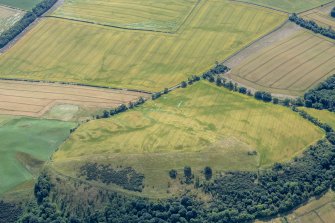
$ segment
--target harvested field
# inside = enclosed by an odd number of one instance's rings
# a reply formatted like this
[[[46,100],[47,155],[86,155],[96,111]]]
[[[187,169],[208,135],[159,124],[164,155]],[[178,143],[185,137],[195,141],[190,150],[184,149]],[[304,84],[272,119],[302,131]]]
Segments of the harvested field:
[[[136,0],[138,1],[130,0],[116,0],[112,1],[108,0],[93,0],[89,1],[85,0],[74,0],[70,1],[66,1],[59,9],[55,11],[53,15],[66,18],[75,19],[102,24],[134,29],[152,30],[157,31],[174,32],[178,30],[178,29],[191,13],[196,6],[199,0]]]
[[[21,115],[35,117],[39,117],[41,116],[53,107],[60,104],[67,104],[76,105],[84,107],[103,108],[109,108],[117,106],[124,103],[128,103],[137,99],[140,97],[147,97],[147,94],[129,91],[104,89],[88,87],[56,84],[38,83],[15,81],[8,81],[0,80],[0,114],[15,115]]]
[[[16,10],[11,8],[5,7],[0,5],[0,34],[7,30],[12,26],[18,21],[21,19],[24,14],[24,12],[19,10]]]
[[[193,74],[199,74],[209,69],[216,61],[220,61],[242,48],[249,43],[277,27],[286,20],[288,15],[259,7],[225,1],[207,0],[200,3],[196,9],[183,25],[181,32],[170,34],[154,32],[128,30],[78,22],[65,19],[48,18],[44,19],[21,39],[8,51],[0,56],[0,77],[73,82],[105,86],[152,91],[161,91],[166,87],[170,87],[180,83]]]
[[[326,27],[333,27],[331,28],[335,29],[335,18],[331,17],[330,14],[331,10],[335,7],[335,3],[331,3],[333,4],[329,4],[326,6],[317,8],[313,10],[306,12],[300,15],[305,19],[306,19],[314,21],[320,25]]]
[[[266,90],[275,93],[296,96],[301,95],[308,89],[313,87],[328,76],[334,73],[335,69],[335,46],[334,41],[315,35],[309,31],[301,30],[299,32],[269,46],[246,58],[236,66],[232,68],[231,72],[227,74],[228,77],[242,84],[258,90]]]

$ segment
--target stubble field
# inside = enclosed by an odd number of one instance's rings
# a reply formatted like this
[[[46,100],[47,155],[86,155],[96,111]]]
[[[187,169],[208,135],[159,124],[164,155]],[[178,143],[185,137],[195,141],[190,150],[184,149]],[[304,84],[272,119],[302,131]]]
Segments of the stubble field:
[[[257,38],[272,30],[286,19],[287,15],[258,7],[224,1],[209,0],[201,2],[184,24],[180,33],[174,34],[168,34],[153,32],[128,30],[106,27],[61,19],[47,18],[42,21],[28,33],[12,48],[0,57],[0,76],[5,77],[87,83],[91,84],[154,91],[178,84],[193,74],[198,74],[208,69],[217,61],[222,60]]]
[[[0,34],[6,31],[18,21],[21,19],[24,13],[23,11],[17,10],[11,8],[5,7],[0,5]]]
[[[335,71],[335,46],[332,40],[315,35],[308,31],[301,30],[296,34],[292,35],[280,41],[274,43],[268,46],[245,59],[242,62],[232,69],[228,76],[238,82],[256,89],[269,91],[276,93],[296,96],[301,95],[306,91],[316,85],[330,75]]]
[[[325,27],[333,27],[331,28],[335,29],[335,18],[331,17],[330,14],[331,10],[335,7],[335,2],[324,7],[320,7],[310,11],[306,12],[300,15],[305,19],[312,20],[316,22],[318,24]]]
[[[108,108],[112,108],[122,104],[127,104],[132,101],[136,100],[140,97],[148,97],[148,94],[128,91],[119,90],[103,89],[88,87],[68,85],[41,83],[35,83],[19,81],[10,81],[0,80],[0,114],[13,115],[21,115],[35,117],[40,117],[56,105],[76,105],[82,107],[98,109]]]

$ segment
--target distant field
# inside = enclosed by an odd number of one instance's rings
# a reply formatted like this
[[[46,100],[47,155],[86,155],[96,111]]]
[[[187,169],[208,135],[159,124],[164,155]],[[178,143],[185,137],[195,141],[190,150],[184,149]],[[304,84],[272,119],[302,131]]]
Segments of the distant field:
[[[264,6],[292,13],[294,12],[297,13],[310,9],[314,8],[323,4],[325,4],[331,2],[331,0],[239,0],[244,2],[253,3]]]
[[[287,17],[286,15],[266,9],[228,1],[220,1],[211,0],[202,1],[184,25],[181,32],[177,34],[167,34],[143,31],[133,31],[87,24],[79,22],[73,22],[62,19],[47,18],[42,21],[32,30],[28,33],[10,50],[0,57],[0,76],[4,77],[36,79],[87,83],[117,87],[155,91],[178,84],[193,74],[198,74],[207,70],[218,60],[222,60],[257,38],[267,33],[283,22]]]
[[[331,10],[335,7],[335,3],[332,3],[325,7],[321,7],[307,12],[302,14],[301,16],[306,19],[315,21],[317,23],[322,26],[327,27],[333,27],[331,28],[335,29],[335,18],[331,17],[330,14]]]
[[[0,34],[7,30],[18,21],[21,19],[24,13],[25,12],[21,11],[5,7],[4,7],[0,5]]]
[[[253,54],[239,63],[227,76],[247,86],[257,89],[270,91],[276,93],[291,95],[302,95],[305,91],[314,86],[327,77],[335,72],[335,46],[333,41],[315,35],[307,31],[301,30],[296,34],[292,35],[280,41],[276,42]]]
[[[9,116],[0,116],[0,140],[1,144],[0,149],[0,195],[26,181],[30,180],[34,174],[37,174],[37,172],[45,160],[47,160],[55,149],[64,141],[69,134],[71,128],[75,127],[74,123],[46,120],[42,120],[23,118],[13,118]]]
[[[145,192],[152,194],[163,194],[167,191],[168,171],[173,168],[180,170],[186,165],[190,165],[195,171],[200,172],[205,166],[210,165],[215,171],[228,170],[253,170],[277,162],[287,160],[298,154],[307,146],[323,136],[322,131],[303,119],[297,114],[284,107],[258,101],[252,98],[228,91],[206,82],[201,82],[185,89],[177,90],[157,100],[148,102],[139,108],[108,119],[92,121],[81,126],[70,138],[53,157],[54,165],[58,171],[68,174],[73,174],[78,165],[88,160],[92,162],[107,162],[113,165],[131,166],[145,174],[146,187]],[[257,151],[259,155],[248,155],[248,152]]]
[[[137,29],[145,29],[170,32],[175,32],[182,24],[196,6],[199,0],[136,0],[138,1],[130,0],[116,0],[112,1],[108,0],[72,0],[70,1],[66,1],[53,15],[67,18],[76,19],[104,24]]]
[[[318,110],[310,108],[298,108],[307,112],[314,117],[319,119],[321,122],[329,124],[331,127],[335,129],[335,113],[327,110]]]
[[[0,4],[25,10],[29,10],[33,8],[34,6],[40,2],[42,1],[40,0],[0,0]]]
[[[0,80],[0,114],[15,115],[22,115],[26,116],[39,117],[43,115],[52,108],[57,105],[76,105],[81,107],[96,108],[112,108],[124,103],[127,104],[132,101],[136,100],[140,97],[148,97],[148,94],[127,91],[103,89],[88,87],[55,84],[39,83],[35,83],[16,81],[4,81]],[[63,107],[65,115],[71,111]],[[51,114],[51,118],[56,116]]]

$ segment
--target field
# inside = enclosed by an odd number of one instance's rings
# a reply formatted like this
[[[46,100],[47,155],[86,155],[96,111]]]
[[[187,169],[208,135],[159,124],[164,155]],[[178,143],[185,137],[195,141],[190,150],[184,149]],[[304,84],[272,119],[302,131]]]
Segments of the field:
[[[148,97],[148,94],[119,90],[102,89],[89,87],[55,84],[39,83],[35,83],[19,81],[10,81],[0,80],[0,114],[15,115],[21,115],[35,117],[40,117],[51,109],[52,109],[53,113],[49,113],[49,118],[59,118],[64,119],[60,116],[72,114],[77,112],[76,107],[81,107],[98,109],[115,107],[121,104],[137,100],[140,96],[144,97]]]
[[[310,108],[302,108],[304,107],[300,108],[300,109],[305,111],[314,117],[320,120],[321,122],[329,124],[331,127],[335,129],[335,113],[325,110],[318,110]]]
[[[324,7],[317,8],[313,10],[306,12],[301,15],[304,19],[312,20],[319,24],[320,25],[326,27],[333,27],[331,28],[335,29],[335,18],[332,18],[330,15],[331,10],[335,7],[335,2]]]
[[[257,221],[257,223],[298,223],[302,222],[315,223],[333,223],[335,218],[335,194],[332,190],[320,198],[313,199],[305,205],[297,209],[290,214],[285,217],[263,222],[264,221]]]
[[[5,7],[4,7],[0,5],[0,34],[7,30],[18,21],[22,17],[24,13],[21,11]]]
[[[246,58],[233,68],[227,76],[238,82],[249,87],[257,89],[270,91],[274,93],[297,96],[302,94],[310,88],[317,84],[335,71],[335,46],[333,41],[317,36],[307,31],[300,30],[294,34],[270,45]]]
[[[40,2],[42,1],[40,0],[0,0],[0,4],[2,5],[6,5],[7,6],[16,8],[24,10],[29,10],[33,8],[34,6]]]
[[[242,2],[246,2],[260,5],[287,12],[292,13],[297,13],[308,10],[327,3],[331,2],[331,0],[241,0]]]
[[[7,52],[0,56],[0,72],[2,77],[34,79],[60,81],[75,82],[142,90],[157,91],[178,84],[193,74],[199,74],[210,68],[216,62],[224,59],[257,38],[272,30],[286,19],[287,15],[258,7],[226,1],[209,0],[201,2],[184,24],[180,33],[174,34],[130,30],[114,28],[63,19],[49,18],[44,19]]]
[[[49,120],[43,120],[24,118],[15,118],[8,116],[0,116],[0,140],[1,144],[0,149],[0,180],[0,195],[8,190],[13,189],[20,184],[30,180],[33,176],[37,174],[44,161],[48,160],[53,151],[68,137],[70,128],[76,127],[74,123]]]
[[[260,167],[265,167],[275,162],[285,161],[300,153],[305,147],[324,136],[322,131],[285,107],[261,102],[249,97],[234,93],[206,82],[201,82],[184,89],[179,89],[157,100],[148,102],[141,107],[106,120],[95,120],[81,126],[70,138],[53,157],[53,164],[57,171],[71,175],[75,174],[74,170],[81,164],[88,160],[92,162],[108,162],[114,165],[131,166],[145,174],[146,187],[144,193],[157,194],[165,194],[168,177],[168,171],[174,168],[181,170],[186,165],[190,165],[195,171],[200,172],[206,165],[210,165],[215,171],[230,170],[254,170]],[[258,155],[247,154],[253,151],[257,151]]]
[[[159,31],[172,32],[176,32],[200,1],[198,0],[162,0],[158,2],[155,0],[142,0],[138,1],[128,0],[118,0],[114,1],[98,0],[89,1],[85,0],[74,0],[70,1],[66,1],[53,15],[66,18],[75,19],[97,23],[133,29],[138,29]]]

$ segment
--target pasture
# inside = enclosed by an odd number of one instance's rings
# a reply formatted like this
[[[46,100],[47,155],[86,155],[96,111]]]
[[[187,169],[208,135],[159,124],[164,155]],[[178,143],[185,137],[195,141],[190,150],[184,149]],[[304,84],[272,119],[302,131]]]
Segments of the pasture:
[[[34,6],[40,2],[42,1],[40,0],[0,0],[0,4],[2,5],[6,5],[7,6],[16,8],[24,10],[29,10],[33,8]]]
[[[76,19],[102,24],[134,29],[152,30],[157,31],[174,32],[178,30],[178,29],[191,13],[196,6],[199,0],[163,0],[159,1],[155,0],[141,0],[137,1],[129,0],[116,0],[114,1],[98,0],[89,1],[85,0],[74,0],[70,1],[66,1],[60,8],[55,11],[53,15],[66,18]]]
[[[8,116],[0,116],[0,140],[1,144],[0,149],[0,195],[5,192],[27,181],[31,180],[33,176],[37,174],[43,164],[60,144],[68,137],[71,128],[75,127],[75,123],[65,122],[50,120],[42,120],[26,118],[15,118]]]
[[[333,3],[326,6],[317,8],[313,10],[306,12],[300,15],[305,19],[312,20],[316,22],[318,24],[325,27],[332,27],[332,29],[335,29],[335,18],[332,18],[330,15],[331,10],[335,7],[335,3]]]
[[[308,10],[327,3],[331,2],[331,0],[239,0],[243,2],[256,4],[267,7],[283,11],[290,13],[297,13]]]
[[[323,132],[287,108],[269,103],[260,102],[252,98],[217,87],[212,84],[203,81],[183,89],[179,89],[154,101],[149,101],[142,106],[133,110],[113,117],[109,119],[95,120],[82,125],[78,129],[53,156],[53,167],[62,173],[76,176],[75,170],[86,161],[95,162],[106,162],[114,165],[131,166],[145,174],[146,186],[143,193],[153,195],[165,195],[169,181],[168,170],[177,169],[181,175],[184,165],[190,165],[198,175],[207,164],[215,171],[232,170],[254,170],[265,167],[275,162],[285,161],[300,153],[309,145],[323,137]],[[257,155],[249,155],[252,151],[257,151]]]
[[[18,21],[21,19],[24,13],[25,12],[21,11],[6,7],[0,5],[0,34],[7,30],[12,26]]]
[[[151,91],[157,91],[178,84],[193,74],[199,74],[209,69],[216,61],[220,61],[237,51],[257,38],[267,33],[285,21],[288,15],[258,7],[227,1],[208,0],[200,2],[191,15],[182,26],[181,32],[170,34],[154,32],[128,30],[108,27],[63,19],[49,18],[44,19],[7,52],[0,56],[0,76],[5,77],[86,83],[90,84]]]
[[[335,69],[335,48],[334,41],[315,35],[309,31],[301,30],[279,41],[276,41],[241,61],[228,73],[228,77],[246,86],[260,90],[265,90],[280,94],[297,96],[302,94],[309,89],[313,87],[330,75],[334,73]]]
[[[132,101],[136,100],[140,97],[148,97],[149,94],[121,90],[117,90],[78,86],[60,84],[42,83],[37,83],[18,81],[12,81],[0,80],[0,114],[29,116],[34,117],[41,117],[49,111],[48,118],[64,119],[67,120],[72,118],[68,116],[75,114],[79,108],[77,107],[87,108],[93,110],[116,107],[121,104],[127,104]]]

